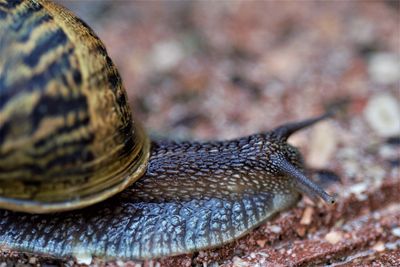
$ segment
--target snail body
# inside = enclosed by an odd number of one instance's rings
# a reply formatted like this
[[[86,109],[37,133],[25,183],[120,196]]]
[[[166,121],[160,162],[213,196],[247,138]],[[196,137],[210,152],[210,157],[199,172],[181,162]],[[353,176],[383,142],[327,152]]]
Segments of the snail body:
[[[23,251],[48,254],[58,257],[89,255],[107,258],[144,259],[180,254],[221,245],[240,237],[275,214],[295,204],[303,192],[312,197],[318,196],[328,202],[335,200],[303,174],[303,161],[298,150],[285,142],[291,134],[328,117],[328,114],[300,122],[287,124],[268,132],[226,141],[194,142],[150,141],[140,125],[132,116],[120,77],[103,45],[90,28],[66,9],[47,1],[37,0],[0,1],[0,209],[0,246]]]

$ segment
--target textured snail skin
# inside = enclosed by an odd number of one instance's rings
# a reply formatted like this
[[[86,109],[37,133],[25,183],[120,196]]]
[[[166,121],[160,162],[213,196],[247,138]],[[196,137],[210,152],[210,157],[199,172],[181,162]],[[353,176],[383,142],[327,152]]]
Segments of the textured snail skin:
[[[243,235],[276,213],[295,204],[300,196],[291,177],[280,175],[278,170],[268,159],[270,154],[278,151],[300,168],[301,161],[296,150],[284,142],[272,139],[269,134],[261,134],[239,139],[221,142],[198,143],[194,142],[161,142],[152,144],[152,152],[146,174],[128,189],[108,200],[84,209],[56,214],[36,215],[0,210],[0,244],[13,249],[48,254],[59,257],[90,255],[107,258],[142,259],[185,253],[201,249],[213,247],[226,243]]]
[[[0,248],[51,255],[59,258],[93,256],[109,259],[145,259],[185,253],[222,245],[243,235],[278,212],[295,204],[302,193],[312,196],[318,196],[328,202],[333,202],[333,198],[304,176],[300,153],[286,142],[290,134],[326,118],[329,114],[303,121],[284,125],[269,132],[227,141],[189,142],[154,141],[150,144],[136,121],[132,121],[130,112],[119,76],[101,43],[90,29],[65,9],[46,1],[0,0],[0,107],[0,206],[7,209],[0,209]],[[109,198],[92,206],[65,212],[45,214],[29,214],[10,210],[38,213],[82,207],[94,202],[90,197],[96,193]],[[112,190],[98,182],[130,183],[139,178],[139,180],[118,194],[122,187]],[[94,192],[82,195],[79,189],[94,185]],[[57,195],[69,196],[62,202]],[[47,106],[48,111],[43,113],[42,106]],[[31,38],[39,38],[34,42],[28,42]],[[19,172],[30,174],[19,177]],[[76,53],[68,53],[73,48]],[[75,158],[82,160],[74,163]]]

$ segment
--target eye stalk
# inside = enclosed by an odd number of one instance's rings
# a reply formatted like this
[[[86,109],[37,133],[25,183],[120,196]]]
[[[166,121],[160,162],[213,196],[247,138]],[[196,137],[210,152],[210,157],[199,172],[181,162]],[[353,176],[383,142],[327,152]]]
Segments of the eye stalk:
[[[331,110],[322,115],[313,118],[298,122],[289,123],[276,128],[272,131],[272,135],[276,137],[278,140],[285,141],[294,133],[300,130],[310,126],[325,119],[332,117],[335,113],[335,110]]]
[[[313,198],[319,197],[329,204],[335,204],[335,198],[327,193],[318,185],[308,178],[292,164],[281,154],[272,154],[270,157],[271,162],[283,173],[293,178],[297,186],[301,192]]]

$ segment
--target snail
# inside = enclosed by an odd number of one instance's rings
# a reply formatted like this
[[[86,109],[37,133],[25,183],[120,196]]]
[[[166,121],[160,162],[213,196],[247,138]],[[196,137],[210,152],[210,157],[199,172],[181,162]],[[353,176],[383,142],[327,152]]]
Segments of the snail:
[[[145,259],[188,253],[225,244],[242,236],[277,213],[294,205],[303,193],[314,198],[319,197],[330,204],[336,200],[305,175],[303,161],[299,151],[287,143],[288,137],[295,132],[330,117],[330,113],[303,121],[285,124],[270,131],[230,140],[205,142],[150,140],[137,120],[133,118],[121,79],[102,42],[86,24],[65,8],[46,0],[0,0],[0,226],[0,247],[63,258],[74,256],[90,255],[104,258]]]

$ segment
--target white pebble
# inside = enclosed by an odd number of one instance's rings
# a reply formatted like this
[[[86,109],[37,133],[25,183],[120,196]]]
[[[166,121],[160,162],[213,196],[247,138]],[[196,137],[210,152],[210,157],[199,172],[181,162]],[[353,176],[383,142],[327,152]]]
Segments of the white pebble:
[[[331,244],[333,245],[337,243],[342,240],[342,234],[341,232],[333,231],[332,231],[327,234],[326,233],[325,240],[327,241]]]
[[[166,71],[174,67],[183,59],[184,55],[183,49],[181,45],[177,42],[173,41],[166,41],[155,45],[152,52],[152,61],[155,68],[161,71]]]
[[[372,80],[380,84],[391,84],[400,81],[400,59],[398,55],[391,53],[375,53],[370,59],[368,65],[368,70]]]
[[[381,241],[377,243],[372,247],[373,249],[374,250],[378,252],[381,252],[385,250],[385,244]]]
[[[395,98],[388,94],[383,93],[374,96],[369,100],[367,106],[364,111],[364,115],[369,124],[375,131],[379,136],[384,137],[392,136],[400,133],[400,108],[399,101],[395,99]]]
[[[280,233],[282,231],[281,227],[276,225],[272,225],[272,226],[268,228],[272,231],[270,232],[276,233]]]
[[[393,235],[397,236],[395,237],[400,237],[400,227],[397,227],[393,229],[392,230]]]
[[[360,194],[366,191],[368,187],[368,184],[366,183],[357,183],[359,184],[355,184],[349,187],[348,191],[357,195],[358,194]]]

